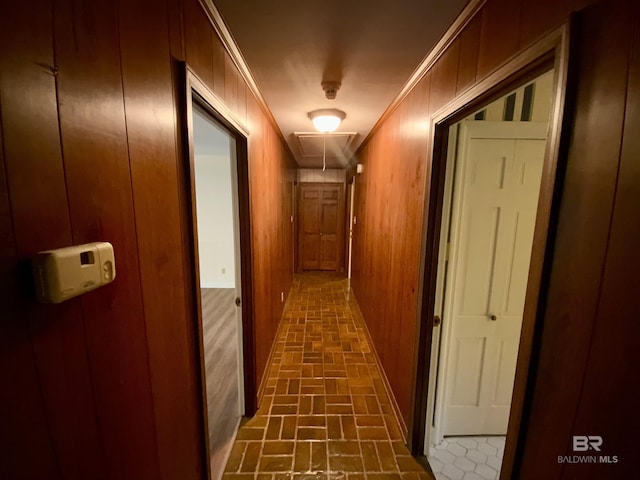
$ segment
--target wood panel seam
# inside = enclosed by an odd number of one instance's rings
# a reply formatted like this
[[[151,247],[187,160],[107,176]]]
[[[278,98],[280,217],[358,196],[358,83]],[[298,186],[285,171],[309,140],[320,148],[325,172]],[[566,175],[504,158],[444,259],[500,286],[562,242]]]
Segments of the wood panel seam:
[[[145,341],[147,353],[145,357],[148,374],[147,379],[149,394],[149,401],[151,405],[151,413],[154,420],[152,424],[155,448],[155,459],[159,470],[161,469],[159,436],[158,435],[156,403],[154,392],[153,371],[151,363],[151,359],[148,330],[148,321],[146,311],[147,306],[144,296],[143,275],[140,263],[140,252],[135,190],[134,191],[131,163],[131,154],[129,134],[129,130],[122,55],[122,38],[120,30],[120,9],[117,2],[114,7],[116,11],[116,23],[121,94],[122,100],[122,110],[126,145],[130,195],[131,195],[132,213],[134,240],[133,239],[138,274],[139,294],[141,315],[144,325]],[[87,338],[84,345],[88,345]],[[168,37],[168,45],[170,45],[170,40]],[[168,48],[170,52],[170,46]]]

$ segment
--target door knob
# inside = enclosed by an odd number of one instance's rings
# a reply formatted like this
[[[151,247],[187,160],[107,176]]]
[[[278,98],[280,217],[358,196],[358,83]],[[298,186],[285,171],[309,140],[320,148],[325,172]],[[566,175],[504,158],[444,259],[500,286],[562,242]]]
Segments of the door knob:
[[[489,318],[491,321],[495,321],[497,320],[497,316],[493,314],[491,314],[490,316],[489,314]]]
[[[235,304],[236,306],[240,306],[241,305],[241,301],[240,297],[236,297],[235,300]]]
[[[440,326],[442,321],[440,316],[436,315],[433,320],[433,327]]]

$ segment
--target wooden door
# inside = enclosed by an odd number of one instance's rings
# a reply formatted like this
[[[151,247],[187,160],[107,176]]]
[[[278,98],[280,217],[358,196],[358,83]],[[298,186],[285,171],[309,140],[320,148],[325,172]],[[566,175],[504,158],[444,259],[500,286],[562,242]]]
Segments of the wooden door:
[[[475,122],[462,125],[460,133],[460,152],[454,189],[451,278],[447,291],[451,292],[445,319],[450,319],[450,331],[445,376],[445,398],[442,435],[506,434],[524,305],[546,139],[546,123],[508,124],[501,122]]]
[[[300,191],[299,216],[300,218],[299,245],[300,270],[337,270],[342,269],[343,246],[342,238],[343,220],[343,184],[317,184],[301,184]]]

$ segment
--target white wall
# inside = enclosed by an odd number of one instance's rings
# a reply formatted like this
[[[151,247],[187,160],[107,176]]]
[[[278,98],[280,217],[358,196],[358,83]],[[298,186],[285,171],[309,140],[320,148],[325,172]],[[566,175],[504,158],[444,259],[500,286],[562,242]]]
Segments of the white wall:
[[[346,169],[327,169],[324,171],[321,169],[298,169],[298,180],[300,183],[311,182],[321,182],[319,183],[328,182],[330,183],[335,182],[346,182]]]
[[[200,262],[200,282],[202,288],[235,288],[235,263],[233,210],[231,182],[231,165],[230,154],[225,155],[195,155],[196,198],[199,258]]]
[[[553,93],[553,69],[539,76],[534,82],[535,86],[532,105],[531,121],[536,122],[547,122],[549,119]],[[532,82],[528,82],[517,89],[504,96],[481,109],[486,111],[485,118],[486,121],[503,121],[503,117],[506,97],[512,93],[516,93],[516,98],[514,114],[514,118],[517,122],[520,118],[523,106],[524,94],[525,87]],[[474,120],[475,113],[466,118],[468,120]]]

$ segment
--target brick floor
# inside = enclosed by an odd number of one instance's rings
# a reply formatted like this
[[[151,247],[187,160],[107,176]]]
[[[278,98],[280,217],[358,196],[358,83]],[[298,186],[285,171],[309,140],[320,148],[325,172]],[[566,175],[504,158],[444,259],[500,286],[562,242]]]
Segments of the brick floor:
[[[242,426],[237,435],[223,478],[227,480],[309,480],[313,479],[380,480],[418,480],[431,478],[411,456],[404,443],[380,374],[378,366],[346,280],[333,273],[306,273],[297,276],[280,325],[264,396],[257,415]]]

